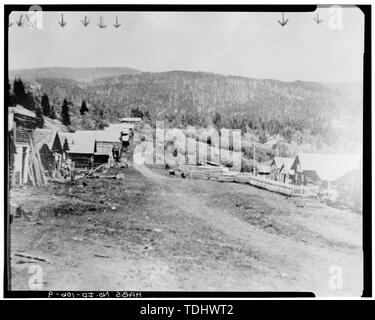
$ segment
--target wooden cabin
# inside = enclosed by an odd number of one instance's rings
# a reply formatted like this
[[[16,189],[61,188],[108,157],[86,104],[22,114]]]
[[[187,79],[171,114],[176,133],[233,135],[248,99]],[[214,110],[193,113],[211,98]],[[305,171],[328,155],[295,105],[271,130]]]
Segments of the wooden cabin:
[[[19,105],[15,107],[8,107],[8,122],[10,122],[9,128],[12,128],[14,145],[15,145],[14,161],[13,166],[13,178],[12,176],[13,185],[21,185],[28,182],[28,171],[29,157],[32,141],[33,131],[39,127],[39,120],[36,118],[35,113]]]
[[[126,128],[134,132],[135,129],[139,128],[139,126],[142,121],[142,119],[137,117],[126,117],[121,119],[120,120],[121,124]]]
[[[33,133],[35,147],[39,153],[41,158],[41,161],[45,170],[53,177],[60,174],[59,173],[63,159],[63,150],[59,136],[58,130],[42,129],[36,129]]]
[[[74,164],[74,168],[89,168],[93,167],[94,163],[95,143],[95,137],[89,134],[83,134],[82,132],[78,133],[76,132],[69,137],[69,150],[66,151],[67,155],[67,158],[71,160]]]
[[[121,147],[122,143],[121,138],[121,132],[125,129],[120,127],[114,130],[77,130],[76,132],[69,134],[64,134],[69,149],[67,152],[68,158],[75,162],[76,167],[94,166],[107,163],[109,159],[113,159],[113,154],[112,152],[114,147]]]
[[[113,159],[113,151],[114,147],[120,149],[122,145],[122,132],[124,131],[123,127],[122,129],[118,128],[119,129],[105,130],[106,131],[99,130],[95,131],[95,140],[96,138],[95,147],[95,162],[99,164],[100,163],[106,163],[109,159]]]
[[[116,126],[118,127],[113,127],[109,130],[98,130],[76,131],[75,133],[76,135],[87,136],[95,140],[94,155],[94,163],[99,165],[100,164],[108,162],[109,159],[113,160],[113,149],[116,148],[120,149],[122,147],[129,145],[130,134],[128,130],[122,126]]]
[[[290,169],[293,163],[295,158],[278,157],[274,157],[271,163],[271,179],[285,183],[290,183],[294,181],[294,170]]]
[[[331,182],[339,178],[349,172],[355,169],[359,166],[361,158],[359,155],[345,155],[323,154],[318,154],[300,153],[295,158],[291,168],[295,173],[295,184],[320,184],[324,181],[328,183],[328,189]]]

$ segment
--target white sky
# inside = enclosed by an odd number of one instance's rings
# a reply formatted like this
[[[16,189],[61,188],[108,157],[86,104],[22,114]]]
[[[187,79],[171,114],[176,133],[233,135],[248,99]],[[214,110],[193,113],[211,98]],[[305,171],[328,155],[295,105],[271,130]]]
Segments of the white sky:
[[[312,19],[315,13],[286,13],[285,17],[290,19],[288,23],[283,29],[277,22],[281,13],[253,13],[123,12],[64,12],[64,18],[68,23],[63,29],[58,24],[61,12],[43,12],[43,30],[31,30],[25,25],[22,29],[14,24],[9,30],[9,69],[59,66],[67,67],[120,66],[135,68],[144,71],[164,71],[173,70],[202,71],[258,78],[269,78],[290,81],[298,80],[319,81],[362,81],[363,68],[364,16],[358,8],[345,8],[343,14],[343,30],[331,30],[328,22],[331,16],[327,9],[320,8],[318,13],[323,20],[323,26],[318,26]],[[79,19],[86,15],[92,19],[87,29],[83,27]],[[96,24],[101,14],[108,27],[100,30]],[[113,24],[117,14],[122,25],[119,29],[114,29]],[[11,23],[18,19],[20,12],[13,12],[10,16]]]

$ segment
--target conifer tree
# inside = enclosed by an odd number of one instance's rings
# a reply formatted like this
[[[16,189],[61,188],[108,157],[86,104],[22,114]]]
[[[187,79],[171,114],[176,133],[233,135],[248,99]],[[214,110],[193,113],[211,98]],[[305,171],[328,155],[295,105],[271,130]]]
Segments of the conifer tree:
[[[88,112],[88,109],[85,101],[83,99],[80,110],[81,115],[84,115],[85,112]]]
[[[65,126],[69,126],[70,124],[70,119],[69,108],[68,103],[66,99],[64,99],[63,104],[61,110],[61,114],[62,122]]]
[[[43,115],[47,117],[50,117],[51,113],[51,108],[49,103],[49,99],[47,95],[48,94],[43,94],[42,98],[41,99],[41,105],[42,107]]]
[[[50,113],[49,117],[52,119],[56,119],[56,114],[55,109],[53,105],[50,105]]]
[[[36,115],[37,120],[38,119],[40,129],[41,128],[43,128],[44,124],[44,120],[43,113],[41,107],[36,107],[35,113]]]

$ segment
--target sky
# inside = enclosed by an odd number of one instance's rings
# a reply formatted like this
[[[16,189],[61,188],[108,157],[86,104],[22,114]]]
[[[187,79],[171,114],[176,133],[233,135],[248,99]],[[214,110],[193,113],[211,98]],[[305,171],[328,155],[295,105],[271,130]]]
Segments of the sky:
[[[294,13],[285,13],[285,17],[290,19],[284,28],[276,21],[281,18],[281,13],[261,12],[254,13],[200,12],[43,12],[43,28],[39,30],[32,30],[27,27],[27,23],[21,28],[14,23],[9,29],[9,69],[48,67],[99,67],[103,66],[135,68],[144,71],[157,72],[174,70],[201,71],[230,75],[291,81],[299,80],[329,82],[362,81],[363,67],[364,17],[361,11],[356,7],[343,9],[342,29],[332,29],[329,23],[336,20],[327,8],[318,8],[319,16],[324,21],[318,26],[313,20],[315,13],[310,12]],[[92,20],[87,28],[83,27],[80,21],[86,15]],[[9,19],[12,23],[19,19],[21,12],[12,12]],[[64,28],[59,27],[58,21],[63,13],[67,24]],[[100,15],[107,26],[104,30],[97,27]],[[113,27],[116,15],[122,25],[117,29]]]

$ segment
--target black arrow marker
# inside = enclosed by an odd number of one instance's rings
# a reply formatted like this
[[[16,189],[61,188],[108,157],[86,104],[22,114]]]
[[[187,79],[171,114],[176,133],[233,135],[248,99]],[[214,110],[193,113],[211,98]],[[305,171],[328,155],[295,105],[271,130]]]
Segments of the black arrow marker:
[[[100,23],[97,24],[99,28],[104,28],[107,26],[103,24],[102,20],[102,16],[100,16]]]
[[[90,22],[90,18],[89,20],[86,15],[83,20],[81,18],[81,21],[84,27],[87,27]]]
[[[22,22],[23,18],[23,15],[20,15],[20,17],[18,21],[16,21],[16,24],[19,26],[17,27],[22,27],[23,25],[23,20]]]
[[[61,27],[63,27],[67,24],[64,20],[63,14],[61,14],[61,21],[58,21],[58,22]]]
[[[283,27],[286,25],[289,19],[286,19],[285,21],[284,16],[284,12],[282,12],[282,21],[278,20],[279,24]]]
[[[36,22],[32,22],[29,17],[30,16],[26,15],[27,23],[28,21],[28,26],[33,29],[37,28],[36,27]]]
[[[313,19],[319,26],[323,21],[323,19],[319,19],[319,15],[317,12],[316,17],[313,18]]]
[[[115,28],[118,28],[122,25],[118,23],[118,18],[116,15],[116,21],[114,25]]]

